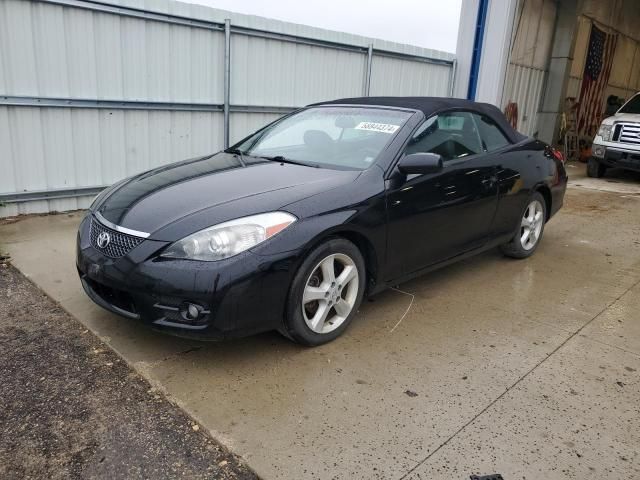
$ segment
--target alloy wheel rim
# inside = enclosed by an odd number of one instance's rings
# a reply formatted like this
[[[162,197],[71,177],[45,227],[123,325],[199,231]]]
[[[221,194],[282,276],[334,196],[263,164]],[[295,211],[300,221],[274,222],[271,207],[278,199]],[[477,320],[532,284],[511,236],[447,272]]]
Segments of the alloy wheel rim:
[[[526,250],[530,250],[535,247],[540,237],[544,221],[544,208],[539,200],[533,200],[528,206],[524,213],[521,223],[520,234],[520,239],[522,247]]]
[[[324,334],[331,332],[342,325],[352,311],[357,299],[359,284],[359,275],[356,263],[347,255],[338,253],[327,256],[317,264],[307,279],[303,293],[301,307],[304,320],[308,327],[315,333]]]

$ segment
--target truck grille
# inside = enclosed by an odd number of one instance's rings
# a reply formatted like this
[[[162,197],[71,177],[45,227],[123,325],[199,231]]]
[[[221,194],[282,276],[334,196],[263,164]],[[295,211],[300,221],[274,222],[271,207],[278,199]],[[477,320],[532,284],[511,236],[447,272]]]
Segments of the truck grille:
[[[92,246],[105,255],[111,258],[120,258],[127,254],[144,240],[143,238],[121,233],[106,227],[98,222],[95,218],[92,217],[90,227],[90,238]],[[99,246],[98,238],[102,233],[106,233],[110,239],[104,247]]]
[[[637,145],[640,145],[640,123],[624,123],[620,125],[620,131],[618,139],[619,142]]]

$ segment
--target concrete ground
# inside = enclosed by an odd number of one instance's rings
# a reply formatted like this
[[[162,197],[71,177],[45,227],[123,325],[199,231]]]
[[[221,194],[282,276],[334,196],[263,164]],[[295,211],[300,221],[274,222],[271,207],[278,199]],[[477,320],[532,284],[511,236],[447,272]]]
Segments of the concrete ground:
[[[273,333],[225,343],[199,343],[163,336],[107,312],[92,304],[82,291],[74,266],[75,231],[81,215],[73,214],[30,218],[0,227],[0,238],[16,266],[148,379],[266,479],[298,478],[466,479],[472,474],[501,473],[505,479],[640,478],[640,183],[635,176],[614,173],[606,180],[585,179],[583,165],[570,165],[571,184],[563,210],[548,224],[538,252],[529,260],[513,261],[492,251],[389,290],[364,305],[347,334],[331,344],[313,349],[300,347]]]

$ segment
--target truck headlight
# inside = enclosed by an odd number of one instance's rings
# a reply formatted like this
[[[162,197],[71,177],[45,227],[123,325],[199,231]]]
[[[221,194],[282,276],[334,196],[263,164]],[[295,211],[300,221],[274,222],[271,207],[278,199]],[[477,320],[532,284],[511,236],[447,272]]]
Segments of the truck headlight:
[[[599,129],[598,134],[604,141],[610,141],[612,132],[612,125],[606,125],[602,124]]]
[[[288,227],[296,221],[296,217],[286,212],[270,212],[229,221],[201,230],[173,243],[162,253],[161,257],[207,261],[215,261],[229,258],[249,249],[265,241]]]

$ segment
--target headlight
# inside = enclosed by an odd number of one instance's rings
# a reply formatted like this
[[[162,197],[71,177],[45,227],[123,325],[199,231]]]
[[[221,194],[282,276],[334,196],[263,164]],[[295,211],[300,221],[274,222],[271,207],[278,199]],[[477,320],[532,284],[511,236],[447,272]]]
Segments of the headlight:
[[[598,136],[601,136],[604,141],[610,141],[611,137],[612,129],[612,125],[606,125],[602,124],[599,129],[598,134]]]
[[[190,235],[170,245],[160,256],[164,257],[208,261],[216,261],[231,257],[249,249],[265,241],[283,230],[296,221],[296,217],[286,212],[271,212],[237,219],[222,223],[205,229]]]

